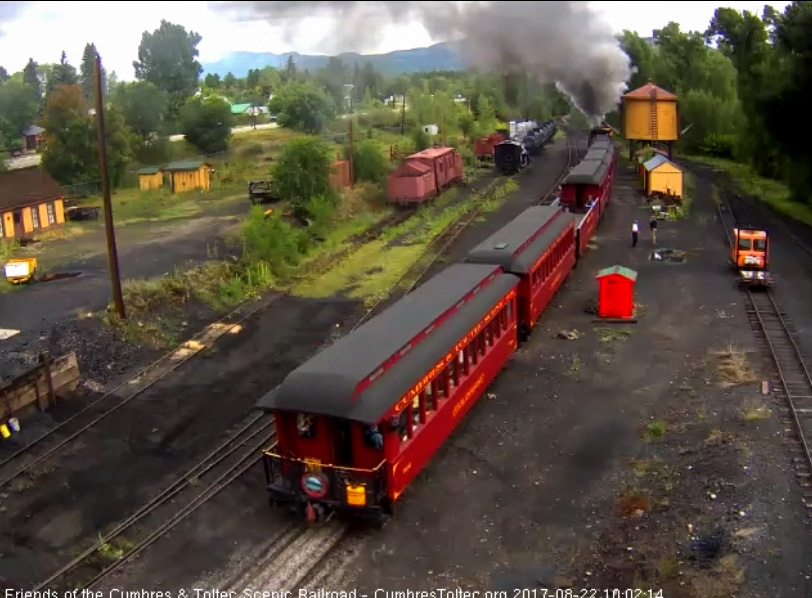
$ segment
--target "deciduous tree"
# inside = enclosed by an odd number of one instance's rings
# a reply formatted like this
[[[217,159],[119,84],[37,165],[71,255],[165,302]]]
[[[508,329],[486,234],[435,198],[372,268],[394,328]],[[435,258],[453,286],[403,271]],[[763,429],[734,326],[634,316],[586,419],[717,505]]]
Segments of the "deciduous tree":
[[[153,32],[144,32],[138,49],[138,60],[133,63],[136,77],[140,81],[150,82],[169,96],[169,113],[174,117],[185,103],[186,99],[195,93],[202,68],[197,59],[199,55],[197,47],[202,37],[193,31],[189,32],[182,26],[162,20],[159,28]]]

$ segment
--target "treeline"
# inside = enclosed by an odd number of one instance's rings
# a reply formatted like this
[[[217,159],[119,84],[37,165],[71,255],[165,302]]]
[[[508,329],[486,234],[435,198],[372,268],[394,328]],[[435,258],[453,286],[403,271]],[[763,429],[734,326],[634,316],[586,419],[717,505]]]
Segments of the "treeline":
[[[637,69],[630,82],[631,89],[650,80],[680,96],[681,127],[691,126],[679,143],[683,151],[730,159],[750,164],[760,175],[786,181],[796,201],[810,203],[812,187],[812,147],[807,142],[808,116],[804,98],[812,82],[812,47],[807,41],[812,35],[812,2],[794,1],[781,13],[766,5],[761,15],[724,8],[717,9],[705,32],[682,32],[675,22],[656,32],[653,46],[632,32],[625,31],[620,41]]]
[[[267,67],[250,71],[246,77],[208,75],[201,80],[202,67],[197,59],[201,35],[164,20],[156,31],[143,33],[134,64],[136,82],[119,82],[115,73],[103,74],[108,133],[108,160],[114,185],[120,181],[129,163],[151,164],[163,162],[169,154],[168,136],[180,133],[204,155],[228,150],[232,127],[269,117],[252,110],[252,115],[232,115],[230,104],[248,103],[255,107],[267,107],[281,125],[305,133],[318,134],[330,129],[341,114],[356,113],[362,127],[404,127],[418,147],[430,143],[421,126],[432,123],[467,137],[492,132],[498,121],[514,118],[547,118],[567,111],[570,103],[551,85],[542,86],[521,75],[494,76],[477,73],[436,72],[386,78],[368,63],[349,65],[334,57],[319,72],[300,71],[292,58],[283,69]],[[0,66],[0,146],[6,154],[21,147],[21,133],[34,122],[44,128],[43,166],[63,185],[98,180],[97,149],[93,111],[95,45],[87,43],[79,69],[71,65],[64,51],[58,64],[39,65],[32,60],[13,76]],[[404,92],[408,109],[402,119],[402,105]]]

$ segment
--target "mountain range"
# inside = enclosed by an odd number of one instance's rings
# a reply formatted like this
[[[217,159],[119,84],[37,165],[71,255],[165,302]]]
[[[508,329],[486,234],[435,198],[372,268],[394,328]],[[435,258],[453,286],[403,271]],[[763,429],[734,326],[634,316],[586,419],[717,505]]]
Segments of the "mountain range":
[[[453,42],[443,42],[427,47],[396,51],[383,54],[374,54],[366,55],[355,53],[343,53],[338,55],[344,65],[354,69],[355,63],[362,67],[368,62],[378,71],[388,75],[436,70],[460,70],[466,67]],[[294,52],[281,54],[249,52],[232,52],[215,62],[203,63],[203,74],[218,74],[224,77],[229,72],[238,77],[245,77],[249,70],[271,66],[282,69],[291,55],[300,70],[316,70],[325,66],[330,58],[326,55],[305,55]]]

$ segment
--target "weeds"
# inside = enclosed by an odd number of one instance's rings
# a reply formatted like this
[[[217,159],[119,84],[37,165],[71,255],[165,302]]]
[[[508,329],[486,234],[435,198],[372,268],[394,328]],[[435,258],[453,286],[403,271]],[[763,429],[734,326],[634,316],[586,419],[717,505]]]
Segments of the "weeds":
[[[740,412],[741,419],[745,422],[755,422],[767,419],[770,417],[771,413],[770,409],[754,400],[746,400]]]
[[[645,429],[643,436],[646,442],[650,442],[661,439],[665,436],[666,430],[666,424],[661,421],[655,421],[648,424]]]
[[[606,344],[616,340],[624,340],[630,337],[633,333],[632,329],[624,328],[597,327],[595,331],[598,335],[600,342]]]
[[[713,353],[716,360],[716,371],[722,386],[734,386],[754,383],[758,380],[750,366],[747,354],[734,343],[729,343],[724,349]]]

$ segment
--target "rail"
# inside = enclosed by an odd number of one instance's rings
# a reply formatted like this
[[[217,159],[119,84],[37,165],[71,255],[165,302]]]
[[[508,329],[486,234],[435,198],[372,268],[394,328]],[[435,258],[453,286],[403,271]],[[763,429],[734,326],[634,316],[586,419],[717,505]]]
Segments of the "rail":
[[[577,140],[571,135],[566,136],[567,152],[567,164],[559,177],[545,195],[544,194],[538,202],[538,205],[549,205],[553,206],[560,204],[560,199],[557,192],[561,184],[569,172],[578,162],[579,158],[579,154],[577,146]]]
[[[195,488],[202,477],[220,473],[204,489],[167,518],[117,560],[96,573],[90,580],[80,584],[82,590],[92,588],[157,541],[165,534],[261,461],[265,453],[263,450],[276,435],[274,423],[260,415],[250,415],[245,424],[204,458],[169,485],[154,498],[102,536],[92,545],[36,586],[34,590],[43,590],[77,570],[100,549],[138,523],[151,516],[159,517],[159,510],[183,492]],[[481,193],[481,197],[475,208],[448,225],[435,239],[443,241],[441,247],[433,254],[429,263],[420,272],[414,283],[402,294],[406,294],[414,288],[430,266],[442,256],[461,232],[477,218],[487,197],[487,193]],[[352,330],[357,328],[368,319],[381,300],[363,314]],[[259,442],[254,443],[249,450],[240,453],[234,458],[237,451],[259,435],[263,435]],[[331,537],[331,547],[336,545],[344,536],[345,526],[340,526],[340,532]],[[313,571],[321,561],[321,556],[307,567],[308,572]],[[391,286],[387,295],[400,286],[405,275]],[[421,256],[425,254],[438,243],[430,243]],[[422,262],[419,256],[412,266]],[[410,217],[395,215],[394,219]]]
[[[66,431],[68,435],[12,472],[0,478],[0,489],[17,478],[54,456],[67,445],[130,402],[200,353],[200,351],[231,331],[235,330],[252,317],[291,295],[301,278],[297,277],[290,284],[271,296],[245,302],[180,345],[87,405],[79,411],[0,462],[0,471],[8,468],[30,454],[33,449],[60,432]],[[357,236],[344,252],[349,254],[358,247],[382,235],[386,229],[400,224],[412,216],[413,212],[397,211],[367,231]],[[325,262],[323,269],[329,269],[339,257]],[[123,398],[116,393],[125,390]],[[315,273],[311,269],[307,274],[311,276]],[[68,431],[71,427],[76,427],[72,432]],[[115,405],[108,405],[116,399]],[[317,268],[316,273],[322,270]]]
[[[802,451],[801,463],[795,462],[799,476],[806,477],[812,474],[812,453],[808,439],[812,432],[812,424],[801,415],[812,414],[812,377],[802,352],[780,308],[776,302],[771,289],[764,289],[761,293],[747,288],[745,291],[749,300],[748,316],[756,333],[761,336],[775,366],[777,374],[789,412],[791,421]],[[732,229],[735,222],[735,215],[731,205],[722,193],[721,201],[717,203],[717,209],[729,246],[733,247]],[[812,510],[812,502],[808,501],[809,496],[805,496],[805,506]],[[725,217],[726,211],[730,218]]]

